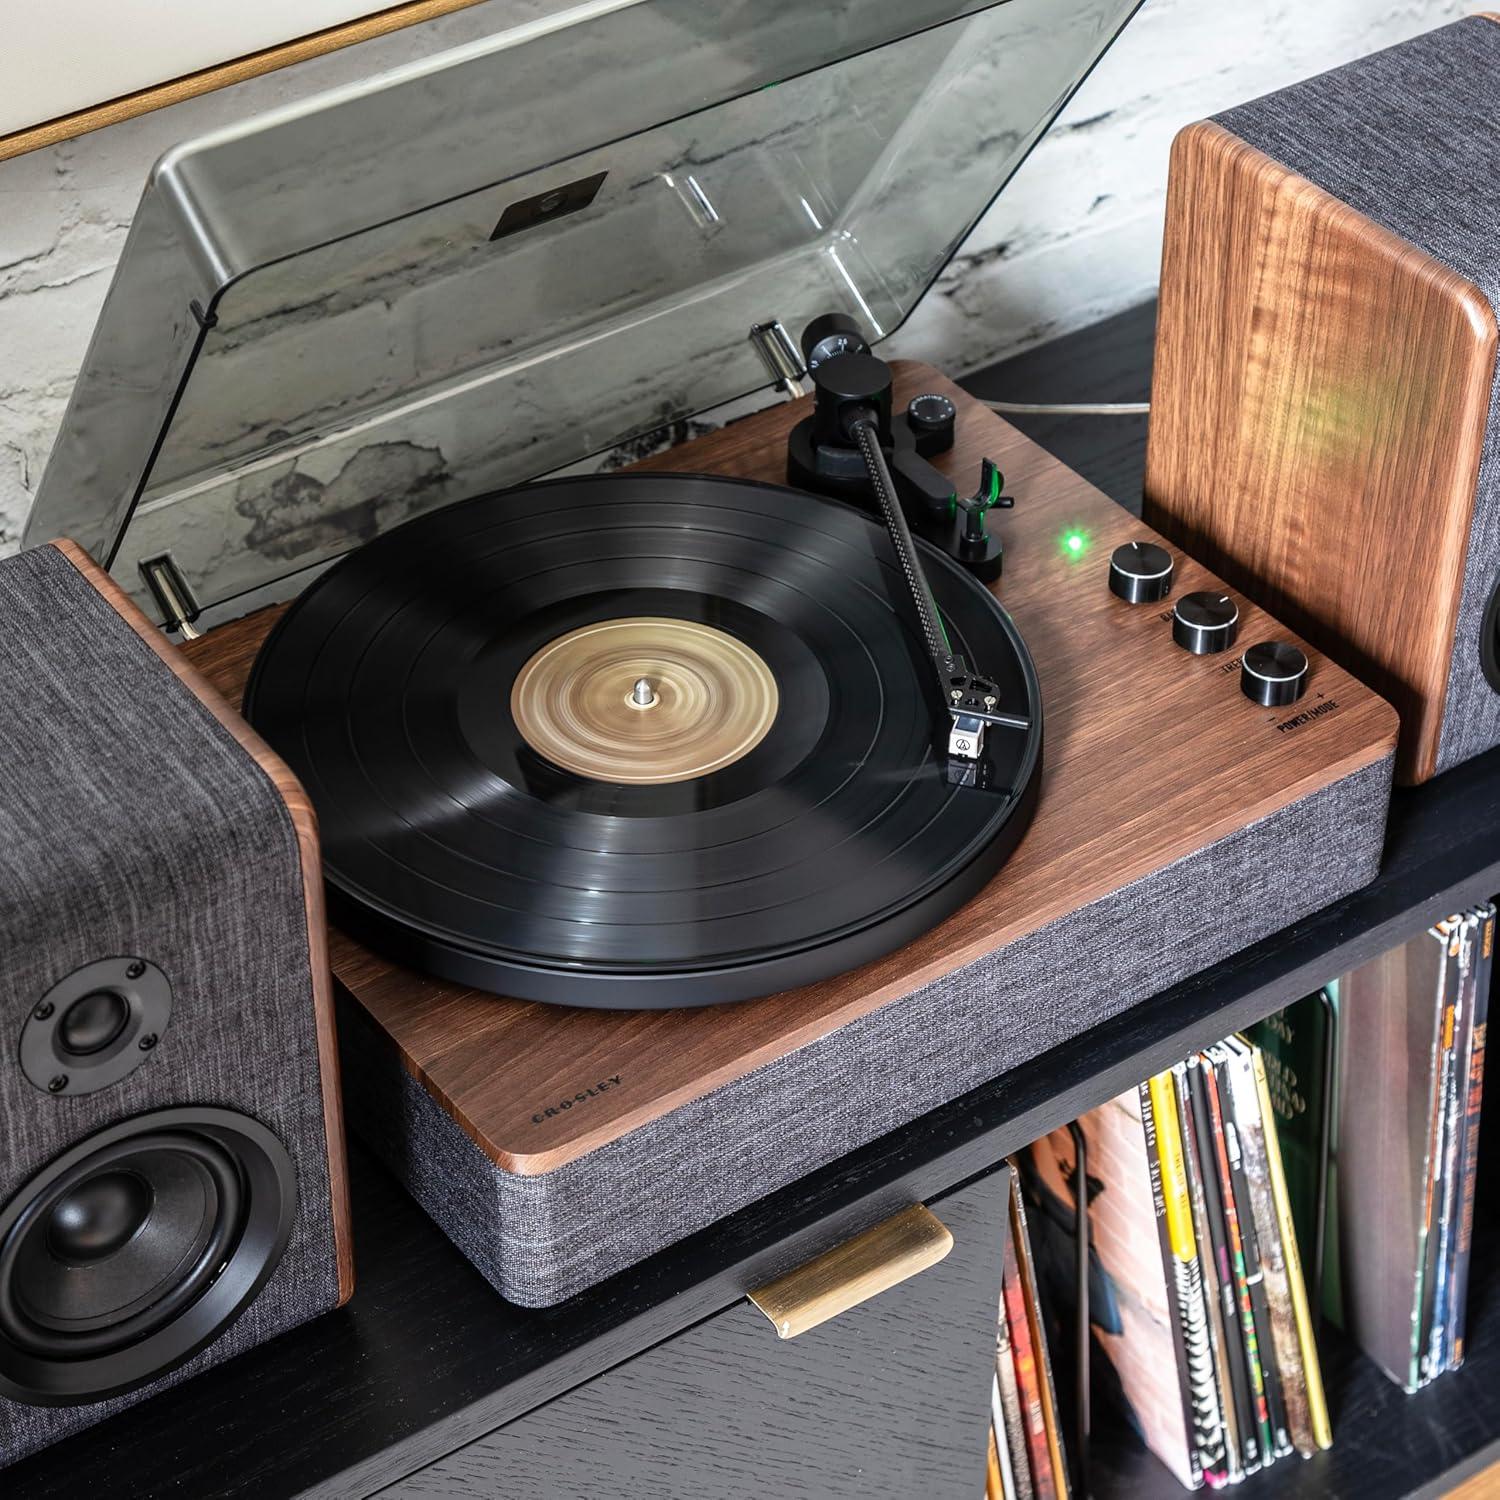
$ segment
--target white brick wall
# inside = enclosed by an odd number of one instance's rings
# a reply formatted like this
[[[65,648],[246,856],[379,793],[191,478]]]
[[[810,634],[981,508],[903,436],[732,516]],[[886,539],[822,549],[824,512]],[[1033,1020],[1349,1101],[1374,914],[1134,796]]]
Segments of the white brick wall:
[[[1481,9],[1474,0],[1161,0],[1148,1],[968,241],[943,280],[899,335],[901,354],[939,359],[947,368],[964,373],[1154,296],[1158,278],[1167,160],[1171,140],[1182,125]]]
[[[1148,0],[1144,9],[970,239],[940,284],[899,335],[893,353],[926,357],[959,374],[1143,300],[1155,290],[1168,145],[1182,124],[1478,9],[1459,0]],[[14,546],[89,337],[146,170],[157,155],[176,140],[369,71],[467,39],[508,20],[557,8],[557,0],[491,0],[470,11],[0,165],[0,552]]]

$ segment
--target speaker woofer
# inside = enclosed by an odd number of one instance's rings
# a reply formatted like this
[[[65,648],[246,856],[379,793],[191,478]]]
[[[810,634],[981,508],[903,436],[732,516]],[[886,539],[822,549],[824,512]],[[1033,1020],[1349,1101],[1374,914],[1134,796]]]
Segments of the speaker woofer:
[[[1485,678],[1493,690],[1500,693],[1500,580],[1497,580],[1486,607],[1481,629],[1480,653],[1482,670]]]
[[[239,1236],[244,1202],[238,1166],[229,1152],[207,1137],[184,1132],[156,1132],[95,1151],[34,1198],[0,1252],[0,1336],[37,1355],[68,1359],[125,1347],[171,1320],[204,1291]]]
[[[79,1143],[38,1174],[0,1211],[0,1394],[31,1404],[56,1405],[97,1400],[162,1376],[217,1337],[259,1292],[285,1250],[297,1199],[291,1158],[272,1134],[251,1118],[222,1109],[178,1107],[124,1121]]]

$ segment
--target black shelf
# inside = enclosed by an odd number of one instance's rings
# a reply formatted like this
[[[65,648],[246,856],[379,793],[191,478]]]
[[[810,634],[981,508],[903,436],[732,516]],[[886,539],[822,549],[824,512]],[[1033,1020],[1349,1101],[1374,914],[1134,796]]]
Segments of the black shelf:
[[[1500,890],[1500,751],[1396,799],[1385,867],[1372,886],[1112,1020],[1080,1039],[983,1086],[557,1308],[533,1313],[502,1302],[381,1169],[358,1150],[353,1165],[358,1287],[351,1306],[137,1407],[0,1475],[0,1493],[22,1497],[97,1495],[255,1497],[366,1495],[721,1310],[753,1287],[888,1211],[947,1190],[1186,1054],[1272,1011],[1428,924],[1434,915]],[[1413,1401],[1368,1382],[1356,1363],[1346,1385],[1350,1413],[1328,1465],[1277,1466],[1255,1493],[1270,1496],[1283,1472],[1289,1496],[1331,1474],[1319,1493],[1344,1493],[1353,1454],[1368,1438],[1372,1470],[1386,1440],[1414,1456],[1384,1493],[1414,1494],[1465,1471],[1500,1432],[1500,1333],[1500,1276],[1486,1276],[1475,1253],[1475,1351],[1468,1370]],[[1147,388],[1152,312],[1143,309],[1024,357],[969,383],[978,393],[1029,400],[1132,399]],[[1138,502],[1145,422],[1037,419],[1019,423],[1123,503]],[[1149,1470],[1125,1467],[1110,1495],[1155,1495]]]

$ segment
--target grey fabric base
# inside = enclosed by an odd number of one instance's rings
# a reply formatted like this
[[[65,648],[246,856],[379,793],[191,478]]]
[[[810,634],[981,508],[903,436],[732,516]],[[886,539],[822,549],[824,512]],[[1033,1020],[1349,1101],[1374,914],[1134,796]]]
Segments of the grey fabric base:
[[[297,1175],[298,1207],[289,1247],[260,1296],[216,1342],[170,1375],[132,1394],[82,1406],[51,1408],[0,1400],[0,1465],[86,1427],[335,1305],[338,1286],[306,917],[297,839],[287,810],[265,773],[58,551],[43,546],[0,564],[0,717],[0,954],[0,1204],[9,1201],[42,1166],[85,1137],[113,1123],[156,1109],[187,1104],[222,1106],[251,1116],[271,1129],[291,1154]],[[94,1094],[53,1097],[27,1081],[15,1047],[26,1016],[52,984],[87,962],[117,955],[136,955],[159,965],[171,982],[174,1009],[156,1050],[127,1078]]]
[[[1496,172],[1500,114],[1500,23],[1474,16],[1218,115],[1222,127],[1471,281],[1500,314],[1500,173]],[[1439,772],[1500,743],[1500,697],[1482,673],[1480,647],[1483,616],[1500,574],[1500,376],[1497,372],[1479,477],[1437,759]]]
[[[348,1057],[344,1073],[351,1122],[485,1277],[508,1298],[526,1306],[550,1306],[1042,1052],[1367,883],[1377,873],[1393,766],[1388,757],[849,1025],[712,1092],[549,1174],[525,1177],[502,1172],[403,1068],[383,1035],[354,1004],[340,1026]]]

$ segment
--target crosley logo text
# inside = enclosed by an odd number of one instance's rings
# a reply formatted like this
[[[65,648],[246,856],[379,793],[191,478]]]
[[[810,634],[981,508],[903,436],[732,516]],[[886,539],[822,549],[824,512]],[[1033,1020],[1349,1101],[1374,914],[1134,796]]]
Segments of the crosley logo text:
[[[614,1075],[608,1078],[599,1080],[595,1084],[532,1115],[532,1124],[538,1125],[592,1099],[621,1085],[622,1075]]]

